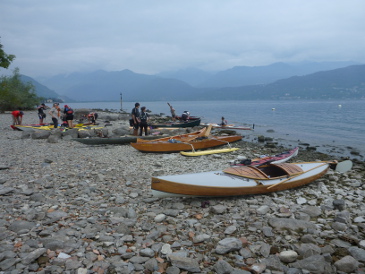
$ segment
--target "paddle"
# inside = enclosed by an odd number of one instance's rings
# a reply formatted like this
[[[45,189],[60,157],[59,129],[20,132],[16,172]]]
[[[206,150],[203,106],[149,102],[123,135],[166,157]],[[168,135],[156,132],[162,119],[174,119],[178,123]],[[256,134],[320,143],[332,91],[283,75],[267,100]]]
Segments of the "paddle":
[[[352,161],[348,160],[345,160],[345,161],[338,163],[337,164],[335,170],[337,172],[344,173],[348,171],[352,168],[353,164]]]

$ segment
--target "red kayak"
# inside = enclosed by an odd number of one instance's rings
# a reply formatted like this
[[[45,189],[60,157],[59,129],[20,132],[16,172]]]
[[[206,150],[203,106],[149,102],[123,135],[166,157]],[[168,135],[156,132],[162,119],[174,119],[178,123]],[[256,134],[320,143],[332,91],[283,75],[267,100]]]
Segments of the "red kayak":
[[[270,164],[268,163],[275,164],[282,163],[287,161],[298,154],[299,148],[300,147],[297,147],[289,151],[283,152],[283,153],[272,156],[266,156],[258,158],[252,159],[245,159],[234,163],[231,165],[240,166],[259,166],[263,164]]]

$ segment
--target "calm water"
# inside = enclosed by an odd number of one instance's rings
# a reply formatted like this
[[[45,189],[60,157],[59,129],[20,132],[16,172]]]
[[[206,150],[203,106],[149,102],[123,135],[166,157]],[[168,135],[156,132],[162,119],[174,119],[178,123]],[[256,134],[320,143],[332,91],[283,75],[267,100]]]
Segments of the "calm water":
[[[224,116],[228,122],[237,125],[250,126],[255,123],[255,131],[242,131],[243,135],[254,137],[261,134],[290,142],[294,145],[298,144],[298,140],[313,145],[322,146],[322,152],[328,152],[333,151],[333,147],[345,154],[349,152],[348,146],[357,149],[362,155],[365,155],[365,100],[354,101],[350,100],[348,101],[202,101],[178,101],[170,102],[176,110],[176,114],[182,114],[183,110],[188,110],[192,115],[202,117],[202,122],[220,122],[220,118]],[[85,103],[69,103],[74,108],[89,108],[112,109],[119,110],[121,106],[120,102],[89,102]],[[141,106],[145,106],[154,113],[161,113],[170,114],[167,102],[140,102]],[[135,102],[123,102],[123,109],[130,112],[133,107]],[[274,132],[266,132],[270,129],[274,130]],[[361,155],[356,157],[362,159]]]

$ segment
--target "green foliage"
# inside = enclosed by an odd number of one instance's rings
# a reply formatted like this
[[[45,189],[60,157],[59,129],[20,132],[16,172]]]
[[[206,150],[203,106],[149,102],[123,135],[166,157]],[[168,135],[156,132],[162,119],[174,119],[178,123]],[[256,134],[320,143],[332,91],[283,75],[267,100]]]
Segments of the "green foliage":
[[[8,68],[11,63],[15,58],[17,56],[10,54],[6,54],[2,48],[4,47],[2,46],[4,45],[0,44],[0,67],[7,68]]]
[[[26,83],[22,82],[19,73],[19,69],[15,69],[13,75],[14,76],[0,76],[0,111],[21,109],[22,110],[32,109],[43,99],[38,97],[35,93],[34,87],[30,82]]]

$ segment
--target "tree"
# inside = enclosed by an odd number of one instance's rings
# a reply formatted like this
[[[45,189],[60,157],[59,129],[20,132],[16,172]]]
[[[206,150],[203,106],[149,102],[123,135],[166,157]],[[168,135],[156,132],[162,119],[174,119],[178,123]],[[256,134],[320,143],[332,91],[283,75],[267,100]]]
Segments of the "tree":
[[[20,78],[19,69],[17,68],[13,71],[13,76],[0,76],[0,111],[3,112],[7,110],[23,109],[22,110],[32,109],[36,106],[41,99],[36,95],[34,87],[30,82],[26,83],[22,82]]]
[[[3,46],[0,42],[0,67],[6,68],[6,69],[10,66],[11,62],[15,59],[16,56],[11,54],[6,54],[2,48],[3,48]]]
[[[17,68],[13,71],[13,76],[0,76],[0,112],[4,112],[6,110],[22,109],[23,110],[29,109],[33,109],[41,99],[35,94],[35,90],[34,86],[30,83],[26,83],[22,82],[20,78],[19,69]],[[6,54],[3,49],[2,49],[4,45],[0,44],[0,67],[7,69],[15,58],[15,55],[10,54]]]

